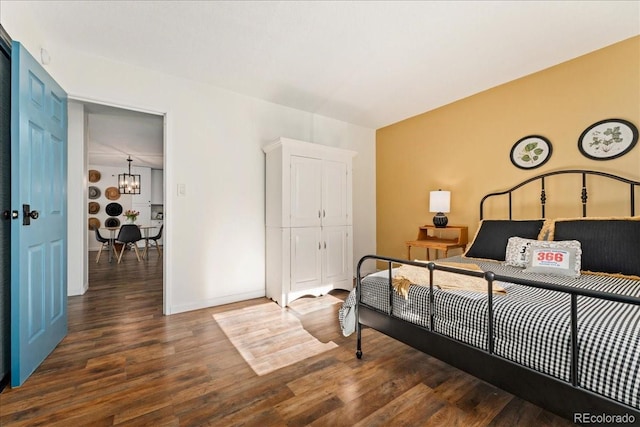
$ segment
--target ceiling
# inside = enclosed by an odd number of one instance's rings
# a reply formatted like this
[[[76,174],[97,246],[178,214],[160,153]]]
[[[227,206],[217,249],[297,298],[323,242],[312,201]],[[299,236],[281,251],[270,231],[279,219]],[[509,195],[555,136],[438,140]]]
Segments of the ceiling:
[[[46,38],[51,43],[220,87],[264,100],[375,129],[380,128],[631,37],[640,34],[640,1],[147,1],[58,1],[36,2],[2,0],[6,12],[32,14]]]
[[[86,118],[87,159],[89,165],[118,166],[124,168],[128,167],[127,158],[131,156],[133,166],[146,166],[157,169],[163,169],[163,136],[164,131],[163,116],[155,115],[90,103],[84,103]]]

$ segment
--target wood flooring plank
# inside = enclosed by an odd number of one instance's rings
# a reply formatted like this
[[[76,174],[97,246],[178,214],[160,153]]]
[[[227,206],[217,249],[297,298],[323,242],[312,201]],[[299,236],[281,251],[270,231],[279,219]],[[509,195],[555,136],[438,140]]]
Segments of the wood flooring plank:
[[[176,427],[180,426],[180,420],[173,412],[173,406],[165,406],[151,412],[146,413],[137,417],[127,419],[121,422],[118,422],[118,417],[114,417],[114,425],[125,425],[128,427],[147,427],[151,426],[156,427]]]
[[[287,427],[287,424],[268,403],[259,402],[258,404],[249,406],[244,409],[220,419],[213,419],[208,421],[206,425],[212,427],[262,427],[266,426],[279,427]]]
[[[537,422],[538,421],[537,417],[540,415],[541,409],[534,407],[534,405],[520,399],[512,399],[487,425],[493,427],[508,427],[516,425],[544,425]]]
[[[410,389],[355,424],[356,427],[373,427],[393,425],[406,425],[411,422],[415,425],[419,425],[425,420],[442,407],[447,405],[447,402],[437,397],[430,388],[425,385],[420,383]]]
[[[444,426],[453,427],[474,427],[478,425],[477,420],[471,415],[463,411],[459,408],[453,405],[445,405],[433,414],[423,423],[421,425],[425,427],[440,427]]]

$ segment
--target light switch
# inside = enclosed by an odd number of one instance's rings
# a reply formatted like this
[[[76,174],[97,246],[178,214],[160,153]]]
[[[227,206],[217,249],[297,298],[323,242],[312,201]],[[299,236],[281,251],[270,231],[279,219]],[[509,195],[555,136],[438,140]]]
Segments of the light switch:
[[[177,187],[177,195],[180,196],[186,196],[186,185],[184,184],[178,184]]]

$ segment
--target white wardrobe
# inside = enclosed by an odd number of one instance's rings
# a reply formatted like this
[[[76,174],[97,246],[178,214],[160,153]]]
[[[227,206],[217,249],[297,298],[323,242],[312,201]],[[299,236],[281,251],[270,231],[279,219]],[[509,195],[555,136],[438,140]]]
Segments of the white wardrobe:
[[[351,290],[353,285],[352,183],[352,162],[355,152],[286,138],[280,138],[262,149],[266,154],[266,295],[284,307],[297,298],[307,295],[320,296],[333,289]]]

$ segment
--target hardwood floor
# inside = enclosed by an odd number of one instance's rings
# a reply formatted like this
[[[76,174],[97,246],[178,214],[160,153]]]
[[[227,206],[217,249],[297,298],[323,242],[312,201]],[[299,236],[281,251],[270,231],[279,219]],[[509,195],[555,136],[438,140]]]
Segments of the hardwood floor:
[[[0,426],[7,426],[227,426],[239,425],[258,426],[420,426],[462,426],[567,425],[571,423],[370,329],[363,331],[364,355],[362,361],[355,358],[355,336],[342,337],[337,320],[338,303],[318,310],[289,311],[299,318],[307,332],[323,343],[334,342],[337,347],[261,376],[257,375],[241,356],[215,320],[213,315],[269,302],[263,298],[169,316],[162,316],[162,265],[152,252],[149,260],[138,263],[129,253],[121,265],[109,264],[104,256],[97,265],[91,261],[90,290],[83,296],[69,297],[69,334],[22,387],[0,393]],[[347,292],[334,292],[334,296],[344,299]]]

